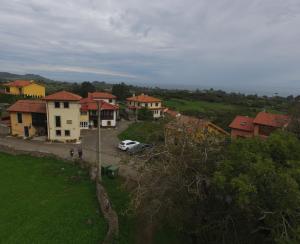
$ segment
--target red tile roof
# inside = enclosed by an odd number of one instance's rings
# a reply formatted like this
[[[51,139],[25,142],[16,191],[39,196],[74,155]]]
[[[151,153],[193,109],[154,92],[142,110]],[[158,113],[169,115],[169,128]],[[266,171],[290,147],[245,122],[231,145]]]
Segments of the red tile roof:
[[[264,112],[259,112],[254,120],[254,122],[255,124],[271,126],[274,127],[279,128],[287,126],[290,121],[290,120],[289,116],[280,114],[275,114]]]
[[[65,91],[61,91],[47,96],[44,99],[44,100],[49,101],[79,101],[83,98],[82,97],[76,94],[69,92]]]
[[[234,120],[233,120],[229,126],[232,129],[236,129],[246,131],[250,131],[250,132],[254,130],[254,122],[253,124],[254,118],[249,117],[245,116],[236,116]]]
[[[4,84],[5,86],[14,87],[24,87],[29,85],[33,82],[26,80],[17,80]]]
[[[104,92],[94,92],[92,93],[88,93],[88,97],[90,97],[94,99],[116,99],[117,97],[110,93]]]
[[[33,113],[46,113],[46,104],[44,101],[38,100],[18,100],[17,102],[10,106],[7,110],[7,111],[12,112],[16,112]]]
[[[179,112],[172,110],[171,110],[167,108],[164,110],[164,113],[172,117],[177,117],[181,115]]]
[[[81,108],[82,111],[94,110],[98,110],[97,102],[96,102],[90,97],[86,98],[84,98],[80,100]],[[117,110],[119,109],[118,105],[114,105],[106,102],[104,101],[100,101],[100,104],[101,110]]]
[[[142,95],[135,96],[128,98],[127,97],[127,101],[143,102],[144,103],[157,102],[161,102],[161,100],[157,98],[153,97],[143,94],[140,94]]]

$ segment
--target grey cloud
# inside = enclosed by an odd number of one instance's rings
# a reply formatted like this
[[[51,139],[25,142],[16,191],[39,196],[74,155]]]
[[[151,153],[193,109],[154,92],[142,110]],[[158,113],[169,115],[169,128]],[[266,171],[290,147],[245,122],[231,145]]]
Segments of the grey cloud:
[[[55,0],[0,0],[0,65],[4,71],[34,72],[51,76],[75,80],[86,77],[105,78],[110,81],[123,79],[136,83],[158,84],[165,86],[183,84],[195,87],[210,86],[232,89],[238,87],[259,86],[263,83],[266,88],[272,90],[275,85],[300,87],[300,75],[298,66],[300,59],[299,43],[300,39],[300,2],[296,0],[254,0],[250,1],[234,0],[189,0],[185,1],[179,0],[126,0],[122,1],[112,0],[67,0],[63,1]]]

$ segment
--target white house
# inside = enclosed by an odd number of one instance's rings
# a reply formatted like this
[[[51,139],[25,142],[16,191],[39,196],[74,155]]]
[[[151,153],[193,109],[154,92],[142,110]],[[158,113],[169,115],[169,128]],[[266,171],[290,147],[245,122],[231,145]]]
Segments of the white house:
[[[110,93],[100,92],[95,92],[93,93],[89,93],[87,98],[83,98],[80,102],[81,106],[80,127],[83,129],[93,128],[98,126],[98,106],[97,104],[98,102],[101,110],[101,127],[115,127],[117,123],[118,109],[120,108],[116,104],[116,97]]]
[[[65,91],[61,91],[50,95],[45,97],[46,104],[47,120],[48,139],[52,141],[64,141],[62,142],[71,141],[78,141],[80,138],[80,104],[81,96]]]

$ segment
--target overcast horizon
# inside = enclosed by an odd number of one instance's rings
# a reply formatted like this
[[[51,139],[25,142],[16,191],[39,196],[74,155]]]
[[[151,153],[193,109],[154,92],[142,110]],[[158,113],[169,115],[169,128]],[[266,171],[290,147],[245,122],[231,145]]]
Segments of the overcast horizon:
[[[300,51],[299,47],[300,31],[300,1],[292,0],[254,0],[250,1],[230,0],[189,0],[185,1],[171,0],[160,1],[130,0],[118,2],[114,0],[91,1],[26,0],[0,0],[0,70],[17,74],[32,73],[59,80],[72,81],[97,80],[111,82],[127,81],[132,84],[170,88],[210,88],[270,95],[277,93],[283,95],[300,94]]]

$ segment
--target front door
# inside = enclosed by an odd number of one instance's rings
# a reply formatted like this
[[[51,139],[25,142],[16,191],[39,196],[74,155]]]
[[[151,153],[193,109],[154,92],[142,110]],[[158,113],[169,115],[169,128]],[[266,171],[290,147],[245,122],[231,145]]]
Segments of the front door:
[[[28,126],[24,126],[24,135],[25,137],[29,137],[29,127]]]

